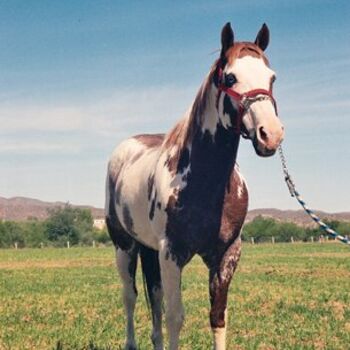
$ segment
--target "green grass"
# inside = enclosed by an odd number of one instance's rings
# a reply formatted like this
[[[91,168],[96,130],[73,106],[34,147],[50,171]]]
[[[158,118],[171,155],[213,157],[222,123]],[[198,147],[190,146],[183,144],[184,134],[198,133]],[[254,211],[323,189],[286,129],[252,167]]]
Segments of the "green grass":
[[[228,349],[349,349],[350,339],[350,248],[340,244],[315,244],[244,245],[242,258],[230,289],[229,304]],[[120,294],[121,284],[114,267],[114,250],[110,248],[73,248],[69,249],[44,249],[0,250],[0,349],[94,349],[121,349],[124,342],[124,317]],[[207,271],[200,259],[196,258],[185,269],[183,280],[183,295],[186,313],[186,319],[181,335],[181,349],[211,349],[211,337],[208,316],[208,300]],[[150,335],[150,319],[144,299],[141,278],[138,273],[139,298],[136,309],[136,333],[140,349],[151,349]]]

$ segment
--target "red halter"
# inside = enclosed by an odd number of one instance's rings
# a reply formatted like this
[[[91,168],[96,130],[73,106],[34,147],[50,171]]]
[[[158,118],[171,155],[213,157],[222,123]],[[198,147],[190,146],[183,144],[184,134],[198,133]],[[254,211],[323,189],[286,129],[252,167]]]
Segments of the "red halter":
[[[228,87],[224,85],[222,77],[223,77],[223,73],[222,68],[218,67],[218,86],[217,107],[222,91],[228,95],[235,100],[238,107],[237,124],[235,129],[237,133],[241,133],[241,128],[242,120],[244,115],[248,110],[252,104],[258,101],[269,100],[271,101],[274,107],[277,116],[277,104],[274,98],[272,93],[272,89],[268,90],[262,89],[257,89],[251,90],[241,94]]]

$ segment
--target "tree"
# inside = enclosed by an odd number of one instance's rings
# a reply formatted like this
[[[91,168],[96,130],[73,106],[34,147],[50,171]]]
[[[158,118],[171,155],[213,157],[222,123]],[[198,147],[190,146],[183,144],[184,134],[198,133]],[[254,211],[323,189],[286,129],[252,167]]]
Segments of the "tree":
[[[34,218],[33,219],[23,222],[20,223],[21,227],[22,227],[25,244],[26,247],[40,247],[41,242],[42,243],[47,243],[47,238],[45,230],[46,226],[46,224],[44,221],[40,221]]]
[[[49,216],[46,222],[45,232],[48,239],[57,245],[64,245],[68,241],[72,244],[78,244],[81,240],[84,244],[92,240],[93,220],[90,210],[87,209],[73,208],[67,203],[64,207],[60,207],[49,210]]]
[[[1,220],[0,225],[0,247],[3,248],[8,248],[12,246],[16,243],[21,247],[23,247],[25,242],[24,237],[24,233],[22,228],[20,224],[15,222],[9,221],[2,222]]]
[[[255,242],[262,242],[271,241],[271,237],[274,237],[276,242],[285,242],[290,241],[292,236],[296,240],[307,240],[310,234],[305,228],[299,226],[294,223],[290,222],[278,222],[271,218],[266,218],[259,216],[243,227],[243,240],[250,240],[251,237],[254,237]]]
[[[265,218],[261,216],[258,216],[251,222],[244,226],[243,233],[243,240],[249,240],[252,236],[256,242],[261,242],[266,241],[271,239],[271,236],[276,236],[276,228],[277,224],[276,221],[271,218]]]

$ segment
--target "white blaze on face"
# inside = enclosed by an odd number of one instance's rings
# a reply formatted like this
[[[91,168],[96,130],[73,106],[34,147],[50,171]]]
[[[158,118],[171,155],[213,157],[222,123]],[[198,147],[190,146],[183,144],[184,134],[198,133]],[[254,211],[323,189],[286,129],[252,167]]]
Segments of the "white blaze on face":
[[[260,101],[257,101],[251,104],[249,109],[242,119],[251,139],[256,135],[262,147],[273,148],[277,147],[281,141],[283,136],[283,128],[280,119],[278,118],[272,101],[268,99]],[[263,59],[247,55],[241,58],[236,59],[232,65],[227,67],[225,71],[226,74],[233,73],[238,81],[233,87],[235,91],[241,94],[256,89],[263,89],[269,91],[271,87],[272,80],[275,74],[265,63]]]
[[[237,82],[234,86],[234,90],[241,94],[254,89],[261,89],[270,90],[271,79],[274,75],[274,73],[265,63],[263,59],[250,56],[244,56],[244,57],[236,59],[233,65],[229,67],[225,73],[227,74],[231,73],[235,75]],[[257,125],[261,124],[264,121],[261,119],[271,119],[276,117],[274,108],[270,100],[257,102],[252,104],[249,113],[246,114],[243,121],[248,130],[255,129]]]

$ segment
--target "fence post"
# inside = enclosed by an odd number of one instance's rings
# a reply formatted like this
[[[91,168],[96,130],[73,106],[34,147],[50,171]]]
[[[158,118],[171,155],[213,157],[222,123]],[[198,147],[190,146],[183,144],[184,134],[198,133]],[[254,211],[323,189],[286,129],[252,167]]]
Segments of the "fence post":
[[[70,247],[70,243],[71,242],[67,241],[67,246],[68,250]]]
[[[254,244],[254,237],[251,237],[251,243]]]
[[[15,246],[16,251],[18,248],[18,243],[16,241],[14,244]]]
[[[291,238],[291,243],[294,243],[294,239],[292,235]]]
[[[43,248],[44,245],[42,241],[40,244],[40,248]]]
[[[311,241],[313,244],[314,240],[314,237],[312,235],[311,237]]]
[[[96,247],[95,242],[95,241],[94,239],[92,243],[93,247],[94,249]]]
[[[272,236],[272,244],[275,244],[275,238],[276,237]]]

